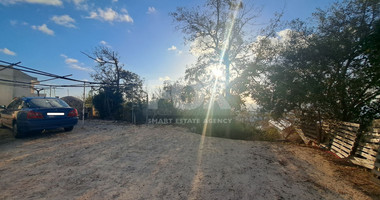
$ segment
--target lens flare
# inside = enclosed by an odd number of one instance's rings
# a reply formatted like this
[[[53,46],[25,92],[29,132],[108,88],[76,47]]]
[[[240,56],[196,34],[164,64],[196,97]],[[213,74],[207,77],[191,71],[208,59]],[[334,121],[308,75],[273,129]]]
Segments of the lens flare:
[[[193,198],[196,198],[196,195],[199,190],[200,185],[203,177],[202,167],[203,155],[203,149],[208,125],[207,123],[210,117],[212,108],[215,100],[217,84],[219,77],[220,79],[223,74],[223,70],[222,72],[219,68],[213,68],[212,73],[215,77],[215,81],[213,87],[210,99],[203,129],[201,139],[198,150],[197,161],[197,170],[192,182],[192,188],[190,194]],[[226,39],[223,46],[223,49],[220,56],[219,65],[217,66],[222,66],[223,61],[232,36],[232,32],[235,22],[236,17],[239,11],[239,9],[234,9],[233,13],[232,11],[231,21],[227,30],[226,35]],[[238,2],[241,3],[241,1]]]
[[[213,76],[216,76],[214,77],[219,78],[223,76],[223,71],[222,70],[218,68],[214,68],[212,71]]]

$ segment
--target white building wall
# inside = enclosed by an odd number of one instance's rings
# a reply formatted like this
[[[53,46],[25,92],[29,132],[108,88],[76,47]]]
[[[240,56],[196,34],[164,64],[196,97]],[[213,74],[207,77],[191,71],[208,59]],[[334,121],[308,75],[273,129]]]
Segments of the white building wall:
[[[9,103],[13,98],[14,87],[11,84],[11,83],[0,81],[0,105],[8,105]],[[5,69],[1,71],[0,72],[0,79],[11,80],[13,80],[13,72],[14,70]],[[0,68],[0,70],[2,69],[4,68]]]
[[[2,81],[0,80],[0,105],[8,105],[15,97],[30,96],[37,96],[34,92],[30,87],[25,87],[15,86],[10,82]],[[17,81],[29,83],[37,81],[37,79],[26,74],[22,72],[11,69],[5,69],[0,66],[0,79],[1,79],[13,81]]]

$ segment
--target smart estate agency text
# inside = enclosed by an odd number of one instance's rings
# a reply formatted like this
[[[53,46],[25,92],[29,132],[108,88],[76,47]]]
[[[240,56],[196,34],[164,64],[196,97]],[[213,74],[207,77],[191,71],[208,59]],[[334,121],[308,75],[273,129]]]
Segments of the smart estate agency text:
[[[197,118],[179,118],[175,119],[171,118],[162,118],[158,119],[152,118],[153,119],[148,119],[148,123],[151,124],[193,124],[206,123],[223,124],[227,124],[232,122],[232,119],[228,118],[214,118],[206,119],[202,120]]]

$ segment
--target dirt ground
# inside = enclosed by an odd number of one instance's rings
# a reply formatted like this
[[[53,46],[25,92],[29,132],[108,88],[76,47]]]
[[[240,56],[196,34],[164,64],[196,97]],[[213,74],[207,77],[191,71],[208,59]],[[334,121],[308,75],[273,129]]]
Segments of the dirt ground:
[[[180,127],[164,126],[135,126],[102,121],[86,121],[85,126],[79,125],[70,133],[59,131],[38,135],[23,139],[12,139],[9,129],[0,129],[0,199],[272,199],[375,199],[380,197],[380,187],[369,180],[370,175],[369,171],[346,163],[323,151],[307,147],[277,142],[244,141],[205,137],[190,132]]]

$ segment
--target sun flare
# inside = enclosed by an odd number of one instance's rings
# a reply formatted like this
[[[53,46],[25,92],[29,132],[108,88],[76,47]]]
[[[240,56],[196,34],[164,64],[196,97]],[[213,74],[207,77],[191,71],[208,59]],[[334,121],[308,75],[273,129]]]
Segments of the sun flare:
[[[216,68],[212,69],[212,71],[213,76],[214,76],[218,78],[222,77],[223,75],[223,71],[222,70],[218,68]]]

